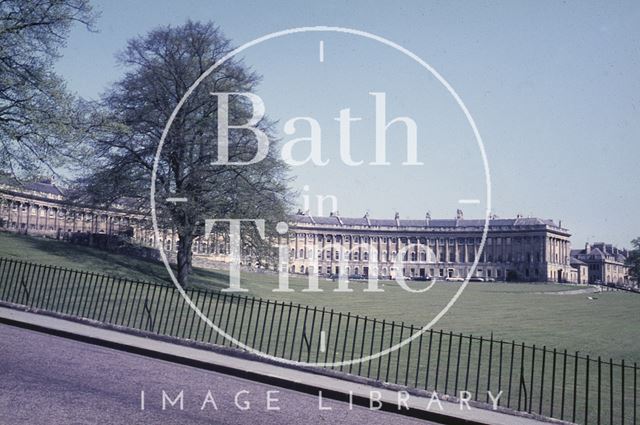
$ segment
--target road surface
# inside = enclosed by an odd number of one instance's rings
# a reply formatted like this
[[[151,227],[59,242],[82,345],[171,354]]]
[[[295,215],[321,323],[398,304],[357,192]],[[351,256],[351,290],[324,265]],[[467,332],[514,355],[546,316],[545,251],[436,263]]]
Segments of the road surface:
[[[323,406],[333,410],[319,410],[319,397],[218,373],[185,366],[44,334],[11,326],[0,324],[0,424],[248,424],[387,424],[402,425],[428,422],[354,405],[351,410],[348,403],[324,399]],[[182,408],[178,397],[182,391]],[[142,406],[142,392],[144,392],[144,410]],[[163,390],[166,395],[163,408]]]

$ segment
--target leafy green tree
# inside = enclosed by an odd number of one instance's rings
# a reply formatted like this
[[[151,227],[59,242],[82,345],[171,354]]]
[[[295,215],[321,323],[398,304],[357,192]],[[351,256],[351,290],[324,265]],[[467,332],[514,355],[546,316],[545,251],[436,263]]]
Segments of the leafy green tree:
[[[45,170],[53,172],[79,145],[84,105],[67,92],[64,82],[53,70],[53,64],[65,42],[71,26],[77,22],[91,29],[96,16],[88,0],[2,0],[0,4],[0,172],[10,173],[15,177],[33,176]]]
[[[631,241],[633,249],[629,253],[627,260],[627,264],[630,268],[630,275],[631,279],[637,283],[640,283],[640,237],[639,237]]]
[[[163,147],[159,161],[156,185],[157,214],[162,227],[176,230],[179,238],[177,259],[178,279],[186,287],[192,264],[192,246],[195,238],[204,234],[205,220],[217,218],[259,218],[269,221],[268,229],[274,229],[274,222],[285,219],[289,201],[287,167],[271,147],[266,158],[251,165],[216,165],[218,150],[218,98],[211,92],[255,92],[259,77],[239,60],[229,60],[207,77],[189,97],[174,120]],[[137,201],[140,208],[148,205],[152,169],[157,148],[165,126],[175,107],[191,86],[204,72],[232,49],[229,42],[215,25],[188,21],[185,25],[160,27],[143,36],[130,40],[118,59],[126,70],[124,77],[109,90],[103,100],[102,132],[96,135],[92,143],[95,150],[93,169],[80,180],[78,187],[84,187],[91,203],[108,204],[123,196]],[[251,131],[229,131],[229,162],[246,162],[253,158],[257,148],[257,139]],[[252,105],[242,96],[229,96],[228,114],[230,123],[246,123],[253,115]],[[265,247],[255,232],[248,233],[243,242],[248,246]],[[256,126],[272,137],[272,124],[263,118]],[[169,197],[185,197],[189,202],[172,204],[164,200]]]

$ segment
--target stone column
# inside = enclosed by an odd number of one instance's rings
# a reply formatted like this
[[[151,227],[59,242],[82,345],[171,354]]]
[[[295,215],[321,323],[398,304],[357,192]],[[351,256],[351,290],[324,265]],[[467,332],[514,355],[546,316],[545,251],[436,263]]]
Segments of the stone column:
[[[11,227],[12,219],[11,220],[12,210],[14,202],[10,200],[8,200],[8,213],[7,211],[8,228],[10,228]]]
[[[26,214],[26,221],[25,234],[28,233],[31,221],[31,217],[30,219],[32,206],[29,202],[29,204],[25,204],[27,205]]]

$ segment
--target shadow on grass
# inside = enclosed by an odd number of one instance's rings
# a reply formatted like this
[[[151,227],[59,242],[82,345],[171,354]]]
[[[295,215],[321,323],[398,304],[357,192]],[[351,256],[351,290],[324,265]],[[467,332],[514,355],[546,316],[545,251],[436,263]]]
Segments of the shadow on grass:
[[[0,250],[0,256],[11,256],[25,261],[46,262],[37,258],[44,256],[53,257],[45,261],[57,267],[67,263],[72,268],[103,274],[114,275],[133,280],[145,280],[159,283],[172,284],[168,274],[162,262],[148,259],[129,257],[114,252],[81,245],[75,245],[68,242],[40,237],[7,233],[0,233],[0,241],[2,245],[10,244],[15,249],[5,250]],[[228,285],[228,275],[224,272],[194,268],[191,278],[192,286],[202,289],[219,289]]]

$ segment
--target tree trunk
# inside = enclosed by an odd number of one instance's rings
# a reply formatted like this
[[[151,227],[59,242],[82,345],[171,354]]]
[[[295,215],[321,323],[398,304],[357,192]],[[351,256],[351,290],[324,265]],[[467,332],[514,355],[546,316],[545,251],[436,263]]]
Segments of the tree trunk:
[[[190,273],[192,269],[192,251],[193,237],[190,231],[183,234],[179,232],[177,260],[178,275],[177,278],[181,286],[185,289],[188,287],[188,281]]]

